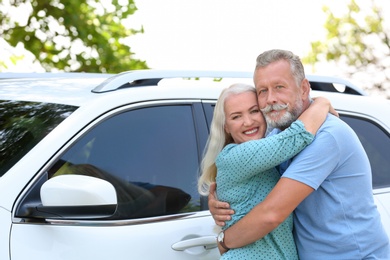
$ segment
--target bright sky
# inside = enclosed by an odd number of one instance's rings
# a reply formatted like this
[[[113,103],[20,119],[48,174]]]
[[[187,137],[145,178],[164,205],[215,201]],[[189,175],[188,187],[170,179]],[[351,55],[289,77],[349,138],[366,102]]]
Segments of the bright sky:
[[[310,42],[317,40],[324,40],[326,32],[324,27],[326,16],[322,10],[323,5],[329,6],[338,16],[347,13],[347,5],[352,0],[339,0],[335,1],[321,0],[205,0],[167,0],[163,1],[149,0],[134,0],[138,9],[135,14],[130,17],[128,22],[131,28],[140,29],[142,24],[146,32],[130,37],[129,43],[136,58],[145,60],[150,68],[157,69],[187,69],[210,70],[232,70],[253,71],[256,57],[265,50],[276,48],[287,49],[302,57],[306,56],[311,49]],[[335,75],[339,72],[335,66],[316,66],[317,71],[310,71],[312,68],[306,68],[306,72],[327,75]],[[35,68],[30,62],[18,62],[16,67],[9,67],[10,71],[30,71]],[[390,0],[374,0],[382,5],[390,5]],[[364,0],[356,0],[361,4],[371,2]],[[11,55],[11,51],[4,50],[5,55]],[[0,38],[0,46],[4,46],[4,40]],[[17,46],[16,53],[24,52]],[[33,59],[27,53],[26,60]]]
[[[310,43],[315,40],[323,39],[325,34],[324,24],[326,17],[322,10],[323,5],[331,5],[330,1],[322,0],[301,0],[297,1],[283,0],[169,0],[162,1],[145,0],[134,0],[138,10],[132,17],[130,21],[133,28],[140,28],[140,24],[144,25],[145,34],[137,35],[131,40],[132,51],[136,53],[136,57],[147,61],[148,66],[155,69],[201,69],[224,70],[253,70],[257,55],[266,50],[276,48],[287,49],[302,57],[310,51]],[[346,0],[342,0],[335,3],[346,7]]]

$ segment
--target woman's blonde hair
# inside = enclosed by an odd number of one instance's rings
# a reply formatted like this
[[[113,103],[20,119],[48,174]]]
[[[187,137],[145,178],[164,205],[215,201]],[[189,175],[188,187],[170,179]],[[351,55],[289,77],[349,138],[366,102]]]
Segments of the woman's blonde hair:
[[[256,90],[253,86],[246,84],[237,83],[230,86],[222,91],[215,106],[214,110],[213,119],[211,123],[211,128],[209,137],[207,141],[205,149],[203,158],[200,166],[200,170],[201,174],[198,183],[198,190],[201,195],[207,196],[209,192],[210,183],[215,182],[217,171],[215,161],[218,155],[227,144],[234,143],[231,135],[227,134],[225,130],[225,112],[224,107],[226,98],[232,95],[239,94],[247,92],[252,92],[256,94]]]

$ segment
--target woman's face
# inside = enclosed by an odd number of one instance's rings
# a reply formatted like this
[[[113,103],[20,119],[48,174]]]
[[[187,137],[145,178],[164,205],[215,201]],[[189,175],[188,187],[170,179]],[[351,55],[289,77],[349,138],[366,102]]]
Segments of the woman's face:
[[[225,131],[232,136],[235,143],[239,144],[246,141],[255,140],[263,138],[267,127],[265,120],[259,108],[256,94],[252,92],[246,92],[244,93],[236,94],[232,94],[225,99],[225,104],[224,108],[225,116]]]

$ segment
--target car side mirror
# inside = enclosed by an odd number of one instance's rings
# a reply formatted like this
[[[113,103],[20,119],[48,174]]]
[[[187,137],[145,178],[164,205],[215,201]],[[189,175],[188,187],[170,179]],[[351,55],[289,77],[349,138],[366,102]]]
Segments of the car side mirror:
[[[104,180],[93,177],[81,175],[61,175],[50,179],[43,183],[40,190],[42,205],[35,206],[34,217],[47,218],[89,219],[109,217],[114,214],[117,207],[117,201],[116,190],[112,184]]]

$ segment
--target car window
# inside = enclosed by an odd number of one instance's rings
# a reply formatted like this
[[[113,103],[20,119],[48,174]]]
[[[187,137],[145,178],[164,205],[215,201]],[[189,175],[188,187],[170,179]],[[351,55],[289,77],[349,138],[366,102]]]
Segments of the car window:
[[[198,147],[192,105],[167,105],[142,108],[127,111],[113,116],[98,124],[73,145],[49,171],[50,176],[56,176],[62,174],[82,174],[101,178],[110,181],[116,188],[118,200],[118,210],[112,218],[116,219],[149,217],[200,210],[200,197],[196,188],[199,160]]]
[[[0,158],[0,177],[4,174],[17,162],[35,146],[42,139],[52,130],[73,112],[78,107],[58,104],[35,102],[0,100]]]
[[[379,125],[372,121],[364,118],[356,117],[352,116],[340,115],[341,119],[343,120],[351,126],[357,134],[369,158],[372,170],[372,176],[373,188],[382,188],[390,186],[390,173],[389,175],[390,163],[389,157],[390,151],[390,137],[388,133],[382,129]]]

